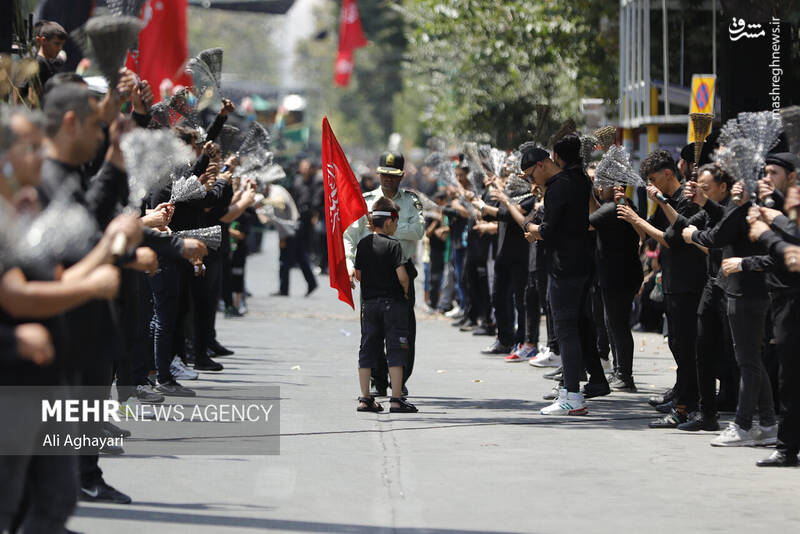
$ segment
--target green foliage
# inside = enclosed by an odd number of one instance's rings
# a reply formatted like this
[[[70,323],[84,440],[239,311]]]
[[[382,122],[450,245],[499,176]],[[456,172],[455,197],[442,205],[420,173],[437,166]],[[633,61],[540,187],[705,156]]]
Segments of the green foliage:
[[[333,69],[338,47],[338,31],[341,2],[332,2],[316,12],[317,31],[327,32],[324,38],[307,40],[298,44],[296,68],[301,78],[309,81],[309,86],[318,88],[318,92],[309,95],[307,118],[312,127],[312,138],[318,138],[322,116],[327,114],[341,143],[346,146],[367,148],[375,150],[385,148],[389,135],[394,131],[396,115],[395,99],[403,87],[403,52],[405,45],[402,16],[391,7],[397,1],[389,0],[372,0],[358,2],[363,28],[369,45],[356,51],[354,55],[355,67],[349,88],[338,88],[333,85]]]
[[[187,29],[190,57],[207,48],[220,47],[224,48],[224,72],[238,75],[244,79],[276,84],[278,76],[277,68],[278,62],[277,53],[270,42],[270,35],[276,28],[276,19],[264,14],[227,11],[194,7],[189,7],[187,14]]]
[[[501,2],[486,0],[406,0],[401,10],[408,22],[407,33],[409,44],[405,84],[406,94],[425,94],[430,101],[420,118],[428,123],[431,132],[451,132],[454,137],[474,137],[487,134],[493,143],[507,149],[532,136],[544,143],[560,120],[577,114],[581,97],[588,96],[612,99],[616,97],[616,31],[613,15],[618,8],[617,3],[594,1],[566,2],[555,0],[508,0]]]

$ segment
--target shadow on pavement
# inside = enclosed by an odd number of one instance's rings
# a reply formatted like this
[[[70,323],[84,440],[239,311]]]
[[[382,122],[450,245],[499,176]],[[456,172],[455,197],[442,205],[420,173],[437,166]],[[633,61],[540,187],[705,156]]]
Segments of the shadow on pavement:
[[[75,515],[78,518],[86,518],[177,523],[185,525],[213,525],[221,527],[242,528],[249,528],[265,531],[285,531],[337,533],[377,533],[384,532],[396,534],[453,534],[457,533],[472,534],[512,534],[512,531],[481,531],[457,529],[398,527],[381,527],[374,525],[343,524],[319,522],[223,516],[218,515],[157,511],[116,506],[111,507],[95,506],[80,506]],[[187,508],[193,505],[175,505],[175,507]],[[203,509],[201,504],[195,509]]]

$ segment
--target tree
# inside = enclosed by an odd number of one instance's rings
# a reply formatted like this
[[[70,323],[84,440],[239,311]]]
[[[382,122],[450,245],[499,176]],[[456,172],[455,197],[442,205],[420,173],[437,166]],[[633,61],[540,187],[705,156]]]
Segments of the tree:
[[[561,120],[577,114],[580,98],[584,96],[600,96],[610,101],[616,98],[616,19],[609,16],[619,8],[616,3],[593,0],[580,2],[508,0],[501,2],[486,0],[406,0],[400,10],[407,22],[408,56],[405,66],[405,95],[417,98],[420,94],[426,97],[428,105],[419,118],[428,123],[430,132],[450,132],[453,137],[472,138],[482,135],[500,147],[511,148],[533,136],[543,143]]]

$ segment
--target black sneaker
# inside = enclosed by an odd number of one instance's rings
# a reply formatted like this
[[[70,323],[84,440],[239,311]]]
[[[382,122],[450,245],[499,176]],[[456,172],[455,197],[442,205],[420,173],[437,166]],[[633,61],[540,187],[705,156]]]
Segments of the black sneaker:
[[[479,325],[472,331],[472,335],[477,336],[494,336],[496,332],[494,327],[489,325]]]
[[[660,395],[655,395],[648,398],[648,403],[655,408],[659,405],[672,401],[674,397],[674,392],[672,387]]]
[[[608,395],[612,392],[608,384],[609,383],[597,384],[587,383],[581,388],[581,392],[586,400],[587,399]]]
[[[609,384],[610,388],[615,391],[634,393],[638,391],[634,381],[632,377],[624,377],[617,374],[612,379]]]
[[[121,428],[109,422],[104,422],[103,424],[104,430],[114,436],[130,437],[131,433],[129,430]]]
[[[120,437],[120,435],[116,433],[112,432],[104,427],[101,433],[102,437],[106,439],[106,442],[99,448],[98,453],[102,454],[113,455],[119,455],[124,454],[124,449],[119,445],[115,444],[113,440]]]
[[[465,315],[450,323],[452,324],[450,325],[457,328],[461,327],[470,322],[469,318]]]
[[[223,365],[217,362],[216,362],[207,356],[203,358],[198,357],[195,362],[194,367],[195,370],[210,371],[223,371]]]
[[[127,504],[131,503],[131,498],[101,480],[100,482],[87,487],[81,487],[80,499],[84,501],[97,502],[103,502],[117,504]]]
[[[759,467],[793,467],[798,465],[798,454],[781,450],[774,450],[770,456],[764,459],[757,461],[756,464]]]
[[[542,375],[543,378],[548,379],[554,380],[558,380],[562,379],[563,367],[559,366],[558,368],[551,371]]]
[[[675,407],[674,401],[670,400],[662,404],[655,406],[656,411],[660,413],[667,414],[671,412]]]
[[[478,324],[472,321],[468,321],[459,327],[459,331],[463,332],[467,332],[474,331],[478,326]]]
[[[686,413],[673,408],[668,414],[661,418],[650,422],[648,426],[655,429],[672,428],[677,428],[680,424],[684,423],[689,419]]]
[[[195,397],[196,395],[195,391],[181,385],[173,379],[170,379],[170,381],[159,384],[156,388],[157,391],[167,396],[190,397]]]
[[[700,412],[694,412],[687,421],[678,425],[677,428],[684,431],[698,431],[702,430],[707,431],[718,431],[720,427],[718,420],[718,416],[714,415],[707,415]]]
[[[217,357],[224,356],[233,355],[235,352],[221,345],[216,339],[212,339],[209,344],[209,348],[214,352]]]
[[[480,352],[483,354],[492,355],[500,354],[505,355],[511,354],[512,348],[508,346],[502,344],[499,340],[495,340],[490,346]]]
[[[163,395],[157,392],[153,389],[153,385],[148,384],[144,385],[140,385],[136,387],[136,397],[139,401],[147,403],[159,403],[164,402],[165,398]]]

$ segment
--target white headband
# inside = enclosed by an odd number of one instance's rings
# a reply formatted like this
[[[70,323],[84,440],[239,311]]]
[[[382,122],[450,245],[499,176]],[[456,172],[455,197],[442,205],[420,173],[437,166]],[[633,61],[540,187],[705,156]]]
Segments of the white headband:
[[[373,211],[371,216],[381,216],[390,217],[397,216],[397,212],[377,211]]]

